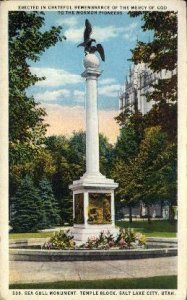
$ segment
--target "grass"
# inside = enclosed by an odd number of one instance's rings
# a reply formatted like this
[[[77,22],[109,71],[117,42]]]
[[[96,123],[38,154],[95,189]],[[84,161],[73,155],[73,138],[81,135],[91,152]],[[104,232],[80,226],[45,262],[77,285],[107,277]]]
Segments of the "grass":
[[[66,281],[62,281],[50,283],[46,283],[14,284],[10,284],[10,289],[177,289],[177,276],[157,276],[155,277],[144,278],[122,279],[118,279],[98,280]]]
[[[147,220],[139,220],[137,221],[132,221],[134,222],[130,223],[127,221],[118,221],[117,220],[116,225],[122,228],[134,228],[135,230],[140,232],[144,234],[149,237],[168,237],[173,238],[171,237],[176,237],[177,227],[177,223],[171,225],[168,221],[164,220],[155,220],[150,222],[152,223],[148,223]],[[28,233],[10,233],[9,236],[10,239],[14,239],[35,238],[45,238],[50,237],[54,234],[51,230],[50,232],[46,232]]]
[[[28,233],[10,233],[9,236],[10,239],[17,239],[32,238],[45,238],[49,237],[53,235],[53,232],[51,231],[49,232],[44,232]]]
[[[117,220],[116,225],[122,228],[134,228],[136,232],[137,231],[138,231],[142,233],[148,237],[168,237],[173,238],[171,237],[176,237],[177,227],[177,223],[171,224],[168,221],[164,220],[155,220],[150,222],[152,223],[148,223],[147,220],[142,220],[140,221],[134,221],[131,223],[130,223],[127,221],[118,221]]]

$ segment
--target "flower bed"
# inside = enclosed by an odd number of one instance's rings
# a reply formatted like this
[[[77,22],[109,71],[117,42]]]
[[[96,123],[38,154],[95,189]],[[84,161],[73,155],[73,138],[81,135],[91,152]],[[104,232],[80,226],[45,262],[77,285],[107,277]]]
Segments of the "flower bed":
[[[138,232],[136,232],[132,229],[120,229],[116,237],[109,231],[102,231],[98,237],[92,236],[88,238],[87,242],[79,246],[76,245],[74,238],[70,231],[70,230],[65,231],[61,230],[61,231],[56,233],[52,236],[48,242],[44,243],[42,249],[56,249],[60,250],[77,249],[103,250],[116,249],[128,249],[143,248],[146,244],[146,240],[145,236]]]

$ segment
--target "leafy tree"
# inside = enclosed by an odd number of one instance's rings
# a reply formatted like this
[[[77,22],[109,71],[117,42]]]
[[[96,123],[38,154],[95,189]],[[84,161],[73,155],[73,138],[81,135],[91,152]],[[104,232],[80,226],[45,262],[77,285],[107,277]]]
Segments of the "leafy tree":
[[[54,167],[54,171],[52,175],[52,184],[54,192],[55,197],[58,201],[60,209],[60,213],[61,217],[63,223],[72,223],[72,195],[69,186],[74,180],[78,180],[84,173],[86,169],[86,136],[84,131],[80,131],[78,132],[74,132],[72,136],[68,139],[63,136],[53,136],[47,137],[45,143],[46,149],[52,157]],[[100,156],[101,170],[103,174],[108,175],[110,170],[109,164],[112,162],[112,147],[104,136],[100,134]]]
[[[53,175],[56,170],[56,168],[53,157],[50,151],[44,147],[39,150],[37,156],[32,163],[32,172],[35,183],[38,184],[39,181],[44,177],[50,181]]]
[[[140,193],[139,189],[138,180],[139,170],[133,159],[127,163],[123,160],[119,159],[115,161],[115,166],[113,170],[113,178],[119,183],[119,187],[116,191],[116,199],[118,203],[118,207],[122,207],[121,208],[125,205],[127,205],[129,209],[129,222],[132,222],[132,208],[139,203],[140,199]]]
[[[133,55],[133,59],[136,63],[144,61],[144,62],[149,64],[150,68],[156,72],[164,69],[172,71],[172,70],[176,69],[177,63],[177,13],[172,11],[162,12],[157,12],[155,11],[151,12],[128,12],[131,17],[141,16],[144,23],[142,26],[143,31],[152,30],[154,35],[153,41],[145,43],[139,41],[136,46],[134,50],[132,50]]]
[[[45,143],[46,144],[46,148],[52,156],[55,168],[55,172],[53,172],[52,177],[52,181],[54,193],[56,198],[59,199],[63,199],[61,198],[66,197],[69,195],[69,191],[68,186],[72,181],[72,177],[71,173],[75,170],[72,170],[68,160],[69,150],[70,152],[69,141],[63,136],[50,136],[52,137],[47,137]]]
[[[177,167],[176,169],[177,161],[176,144],[174,143],[168,142],[167,134],[162,131],[161,127],[158,126],[154,127],[145,129],[145,136],[140,145],[140,150],[134,162],[134,167],[137,171],[138,177],[136,178],[137,184],[139,188],[140,199],[146,204],[148,211],[148,221],[150,221],[149,209],[151,205],[159,201],[167,201],[170,206],[170,212],[172,211],[172,206],[176,204],[177,186]],[[170,213],[170,220],[172,221],[172,217]]]
[[[85,132],[81,131],[77,131],[79,132],[74,132],[72,136],[69,140],[69,145],[68,160],[71,165],[72,171],[72,177],[74,181],[84,174],[86,170],[86,136]]]
[[[156,175],[159,169],[157,162],[158,157],[165,149],[167,141],[166,134],[162,132],[161,128],[159,126],[145,129],[145,137],[142,141],[140,145],[140,150],[137,157],[136,162],[136,168],[138,171],[138,176],[137,181],[139,188],[139,193],[141,197],[140,199],[144,202],[147,207],[148,213],[148,220],[150,223],[150,206],[162,198],[161,190],[158,189],[158,184],[160,184],[161,178]]]
[[[29,12],[21,11],[13,12],[9,12],[9,135],[10,145],[9,149],[10,157],[10,192],[11,194],[16,191],[18,181],[25,175],[25,172],[30,172],[31,165],[32,163],[38,155],[44,140],[47,125],[44,122],[44,118],[46,114],[45,110],[39,106],[39,103],[36,103],[33,97],[26,94],[26,89],[41,80],[45,79],[44,77],[40,78],[31,73],[29,62],[33,61],[35,62],[39,60],[41,55],[45,50],[54,45],[59,41],[61,42],[64,38],[61,34],[61,27],[53,27],[46,31],[44,31],[43,26],[45,23],[44,13],[40,12]]]
[[[9,90],[10,120],[9,133],[11,142],[21,141],[26,142],[31,141],[36,145],[40,142],[40,138],[45,131],[45,127],[43,124],[43,120],[46,112],[35,102],[33,97],[28,97],[25,90],[30,86],[34,85],[37,82],[44,79],[32,74],[29,67],[29,60],[34,61],[34,62],[39,60],[42,53],[48,48],[55,45],[58,41],[62,41],[64,37],[60,35],[62,27],[53,27],[47,31],[43,31],[42,27],[45,21],[44,14],[41,12],[27,12],[22,11],[18,12],[10,12],[9,15]]]
[[[154,165],[157,166],[157,170],[155,173],[155,181],[158,183],[155,185],[155,189],[160,196],[160,199],[169,205],[169,220],[171,223],[174,221],[173,208],[174,205],[177,205],[177,145],[174,143],[167,143],[165,149],[158,156],[155,161]]]
[[[151,30],[153,33],[153,40],[147,43],[138,41],[136,47],[132,50],[132,56],[131,60],[136,64],[143,62],[147,64],[154,73],[158,73],[162,70],[169,71],[171,72],[171,76],[165,79],[161,78],[156,83],[152,84],[153,88],[153,91],[146,94],[147,101],[153,100],[155,103],[150,111],[143,117],[146,127],[161,126],[163,131],[167,132],[168,138],[171,140],[176,141],[177,127],[177,13],[171,11],[163,12],[157,12],[128,12],[131,17],[141,16],[143,23],[142,27],[143,31],[147,31]],[[135,117],[130,116],[133,112],[127,111],[121,113],[116,119],[122,126],[129,118],[131,119]],[[138,117],[139,113],[135,112],[134,115]]]
[[[14,197],[13,197],[11,202],[12,204],[12,213],[11,224],[13,227],[13,231],[18,232],[33,232],[39,229],[40,227],[40,222],[42,218],[41,201],[38,190],[34,185],[32,179],[28,176],[26,176],[21,182]]]
[[[41,204],[42,217],[40,221],[40,226],[43,228],[47,228],[52,227],[59,224],[61,220],[60,217],[60,211],[58,207],[58,204],[54,196],[52,188],[50,182],[44,177],[39,183],[39,193]]]
[[[129,215],[130,221],[132,221],[131,214],[132,207],[141,201],[143,201],[147,207],[148,211],[148,221],[150,221],[150,205],[151,205],[160,201],[165,202],[167,201],[170,206],[170,211],[172,210],[172,206],[176,203],[176,180],[177,176],[176,171],[176,165],[177,161],[175,143],[168,142],[167,134],[162,131],[161,127],[158,126],[150,128],[145,128],[144,137],[140,143],[138,151],[136,152],[134,156],[129,157],[129,161],[125,158],[118,158],[115,162],[115,166],[113,170],[113,175],[116,181],[119,182],[119,187],[117,191],[117,196],[122,205],[125,204],[129,206]],[[128,146],[128,139],[127,144]]]
[[[58,205],[60,209],[60,216],[63,223],[71,223],[72,221],[73,208],[72,201],[72,196],[69,189],[69,184],[72,183],[72,176],[74,176],[75,169],[72,165],[69,160],[69,156],[71,157],[70,151],[71,151],[69,144],[69,140],[64,136],[51,136],[46,138],[45,143],[46,149],[50,154],[52,156],[52,160],[54,165],[54,171],[51,176],[52,184],[53,189],[55,198],[57,199]]]
[[[136,114],[131,116],[125,124],[121,127],[119,136],[114,149],[114,157],[112,167],[112,177],[119,183],[119,187],[116,191],[116,199],[119,204],[117,206],[122,208],[125,205],[127,205],[129,209],[129,221],[132,222],[132,210],[133,206],[137,205],[139,200],[136,195],[138,192],[138,187],[136,184],[136,178],[139,170],[135,167],[134,160],[137,156],[139,152],[140,144],[143,139],[144,135],[144,129],[145,125],[141,114]]]
[[[177,132],[177,26],[177,13],[172,11],[168,11],[166,12],[129,12],[130,16],[135,17],[139,15],[141,16],[144,23],[142,26],[143,31],[152,30],[154,35],[153,40],[150,42],[146,43],[139,41],[133,51],[132,49],[132,59],[136,64],[140,62],[147,63],[152,70],[157,73],[163,70],[171,72],[171,77],[164,79],[159,79],[157,83],[153,84],[154,90],[147,94],[147,101],[154,100],[155,104],[150,112],[146,115],[146,121],[150,126],[160,125],[167,134],[170,139],[175,139]]]
[[[141,141],[143,133],[138,132],[132,127],[134,127],[132,124],[128,123],[129,124],[125,124],[120,130],[120,133],[116,143],[114,153],[115,151],[115,156],[117,159],[121,159],[123,162],[128,163],[131,159],[137,155],[139,149],[139,145]]]
[[[99,149],[100,167],[100,172],[106,176],[109,177],[111,176],[111,169],[114,158],[114,151],[113,147],[109,142],[107,138],[103,134],[99,134]]]
[[[129,110],[121,113],[116,119],[119,124],[124,127],[124,133],[128,125],[132,126],[137,133],[139,128],[139,148],[136,157],[132,158],[131,153],[128,152],[128,135],[124,136],[124,142],[122,138],[116,146],[118,151],[120,162],[118,166],[120,173],[118,181],[121,180],[121,191],[119,190],[120,196],[124,193],[128,202],[138,198],[146,202],[148,209],[150,204],[158,200],[165,201],[167,200],[170,206],[170,211],[172,211],[172,205],[176,203],[176,191],[177,187],[176,180],[177,176],[176,172],[177,168],[176,160],[177,154],[177,91],[177,13],[170,11],[165,12],[128,12],[131,17],[141,16],[143,23],[142,27],[143,31],[151,30],[153,34],[153,39],[147,43],[138,41],[136,47],[132,50],[132,56],[131,60],[136,64],[143,62],[147,64],[154,73],[158,73],[163,70],[170,71],[171,76],[165,79],[161,78],[154,84],[152,84],[153,90],[146,94],[147,101],[153,100],[154,104],[152,108],[147,114],[143,115],[137,111],[133,112]],[[132,197],[129,188],[134,183],[134,192]],[[132,149],[135,142],[137,142],[138,135],[136,135],[132,144]],[[127,154],[122,150],[125,143],[124,149]],[[136,186],[139,188],[137,193]]]

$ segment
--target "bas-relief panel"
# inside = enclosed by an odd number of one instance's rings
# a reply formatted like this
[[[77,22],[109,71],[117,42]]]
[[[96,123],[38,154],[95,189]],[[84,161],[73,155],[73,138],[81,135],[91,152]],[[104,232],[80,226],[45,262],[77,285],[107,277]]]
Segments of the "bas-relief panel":
[[[84,194],[82,193],[78,194],[75,194],[74,199],[74,204],[75,214],[74,223],[77,224],[84,224]]]
[[[109,193],[89,193],[89,198],[88,217],[88,223],[91,224],[110,224],[111,222],[111,194]]]

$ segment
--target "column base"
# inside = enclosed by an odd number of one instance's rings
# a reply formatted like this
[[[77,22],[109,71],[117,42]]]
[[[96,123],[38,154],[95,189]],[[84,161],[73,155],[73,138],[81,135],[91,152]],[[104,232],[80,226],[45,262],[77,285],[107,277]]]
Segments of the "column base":
[[[99,236],[102,231],[106,232],[110,231],[110,233],[112,233],[115,238],[119,232],[119,230],[112,225],[108,224],[110,225],[102,224],[104,225],[92,225],[89,227],[82,227],[77,225],[73,225],[75,226],[71,228],[71,232],[77,245],[79,245],[87,242],[88,238],[96,237],[100,237]]]
[[[74,183],[68,187],[73,191],[74,225],[71,231],[75,240],[78,244],[85,243],[89,238],[93,236],[98,237],[103,229],[105,232],[110,231],[115,237],[118,231],[115,227],[114,197],[114,189],[118,187],[118,184],[114,182],[114,180],[107,178],[100,173],[94,173],[90,174],[85,173],[79,180],[72,182]]]

